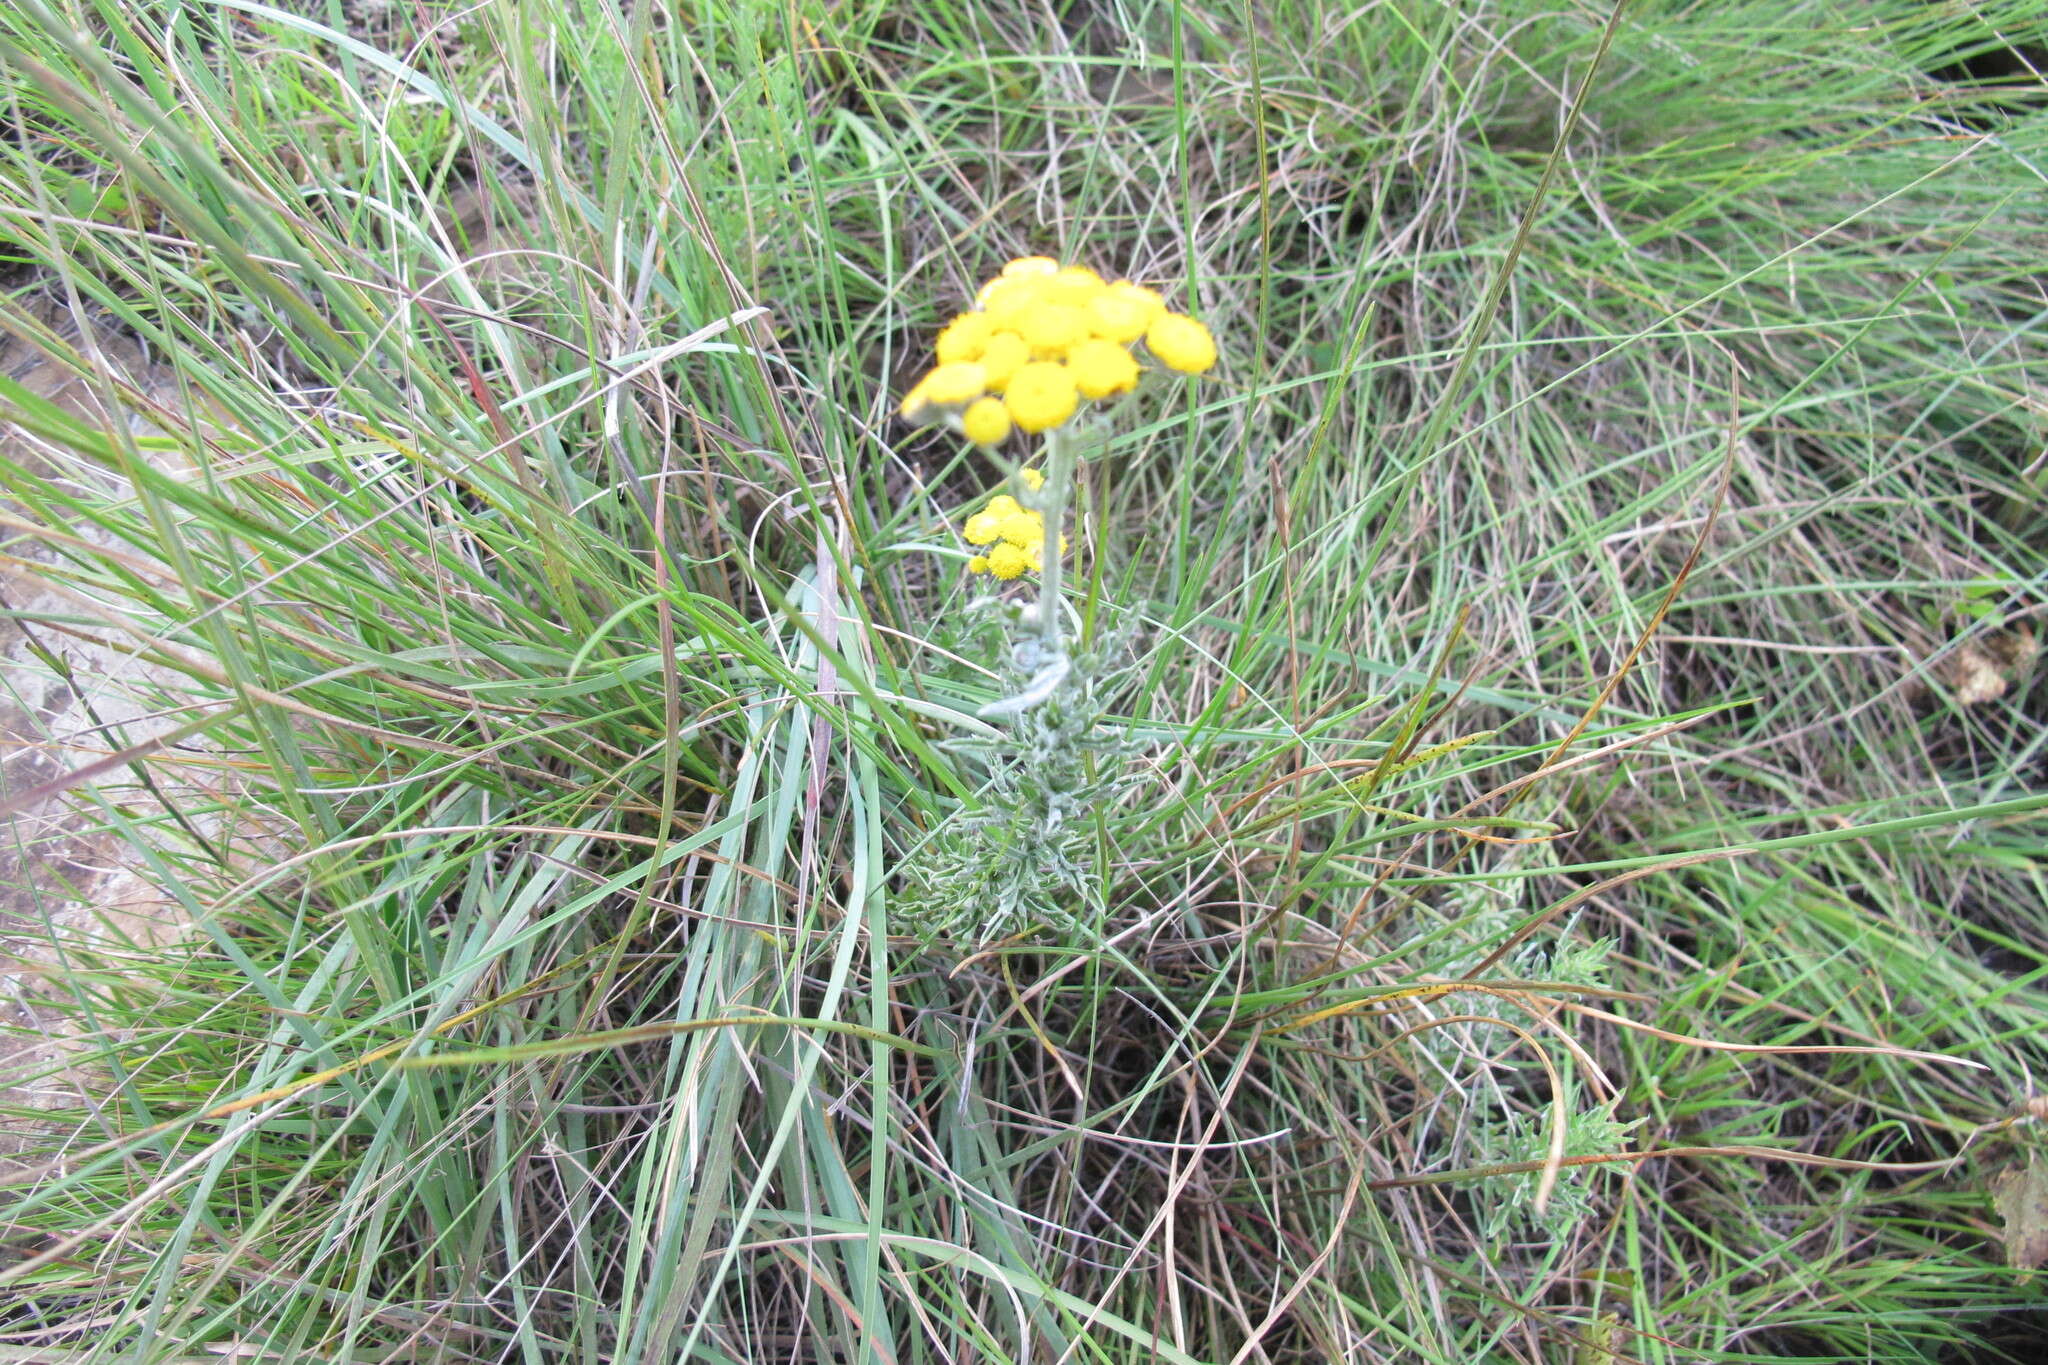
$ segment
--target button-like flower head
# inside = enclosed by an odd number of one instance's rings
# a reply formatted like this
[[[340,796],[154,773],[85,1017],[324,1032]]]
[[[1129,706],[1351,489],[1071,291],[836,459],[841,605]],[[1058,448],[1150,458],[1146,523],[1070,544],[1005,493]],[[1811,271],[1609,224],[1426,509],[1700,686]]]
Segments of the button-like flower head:
[[[940,333],[935,346],[936,357],[941,364],[977,361],[981,359],[994,328],[986,315],[978,312],[960,314]]]
[[[1026,432],[1042,432],[1061,425],[1072,417],[1078,405],[1078,390],[1074,377],[1067,367],[1055,362],[1034,361],[1019,368],[1012,377],[1005,393],[1005,400],[1013,422]]]
[[[1146,345],[1153,355],[1170,368],[1188,374],[1204,373],[1216,363],[1217,353],[1212,335],[1202,323],[1190,317],[1172,313],[1163,313],[1153,321],[1146,335]]]
[[[1089,305],[1090,326],[1095,335],[1126,346],[1138,340],[1165,307],[1156,291],[1123,280],[1105,288]]]
[[[992,446],[1000,443],[1008,434],[1013,423],[1003,402],[993,397],[981,397],[971,403],[962,414],[962,430],[967,439],[981,446]]]
[[[1061,303],[1042,301],[1022,311],[1018,319],[1022,336],[1037,359],[1063,359],[1071,348],[1090,337],[1088,315],[1082,309]]]
[[[992,334],[980,358],[988,387],[992,392],[1003,392],[1015,372],[1030,359],[1029,347],[1018,333],[998,330]]]
[[[1011,580],[1021,576],[1030,566],[1029,558],[1024,550],[1006,541],[993,547],[986,557],[990,573],[1000,580]]]
[[[1131,391],[1136,386],[1139,376],[1139,366],[1128,350],[1112,341],[1100,338],[1092,338],[1074,346],[1068,355],[1068,367],[1081,394],[1093,400]]]

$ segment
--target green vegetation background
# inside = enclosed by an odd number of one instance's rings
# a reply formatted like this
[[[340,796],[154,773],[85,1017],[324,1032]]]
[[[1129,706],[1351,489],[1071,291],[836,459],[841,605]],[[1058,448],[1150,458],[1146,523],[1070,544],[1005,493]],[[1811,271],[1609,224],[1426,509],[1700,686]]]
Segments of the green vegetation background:
[[[2048,921],[2042,620],[2048,120],[2034,74],[2048,12],[2022,0],[998,4],[501,0],[462,5],[20,2],[0,14],[0,235],[15,266],[0,326],[90,384],[86,416],[4,377],[8,562],[38,577],[51,668],[91,641],[154,665],[137,718],[71,738],[67,799],[181,902],[192,932],[157,945],[43,931],[49,999],[80,1037],[6,1192],[0,1357],[8,1360],[859,1361],[2030,1361],[2048,1335],[2042,1283],[2020,1271],[2048,1198],[2040,1108]],[[889,416],[938,325],[1003,258],[1035,250],[1161,285],[1215,328],[1225,363],[1198,385],[1161,387],[1086,465],[1073,578],[1101,719],[1061,756],[974,717],[1007,684],[952,527],[1000,477],[982,458]],[[998,881],[1039,909],[1040,928],[986,944],[933,931]],[[1049,780],[1088,783],[1087,818],[1054,838],[1009,817]],[[145,392],[107,358],[133,341],[175,381]]]

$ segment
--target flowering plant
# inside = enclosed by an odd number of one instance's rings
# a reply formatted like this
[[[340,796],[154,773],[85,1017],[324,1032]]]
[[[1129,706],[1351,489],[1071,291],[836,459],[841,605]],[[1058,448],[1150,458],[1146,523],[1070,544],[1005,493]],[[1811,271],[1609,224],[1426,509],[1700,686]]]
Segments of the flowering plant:
[[[936,363],[902,399],[901,414],[911,421],[944,420],[984,449],[1001,445],[1015,430],[1044,437],[1047,470],[1023,469],[1019,476],[1031,505],[1005,493],[967,521],[965,539],[983,552],[969,558],[969,570],[1011,581],[1030,571],[1046,574],[1038,614],[1052,662],[1059,658],[1057,608],[1059,557],[1067,549],[1064,535],[1048,566],[1045,523],[1060,526],[1070,472],[1059,433],[1089,403],[1130,394],[1142,378],[1138,345],[1164,369],[1186,375],[1205,374],[1218,360],[1213,336],[1200,321],[1168,309],[1158,291],[1126,280],[1107,283],[1093,269],[1030,255],[1010,261],[977,291],[975,307],[959,314],[941,331],[935,346]]]
[[[1111,283],[1087,268],[1033,255],[1009,262],[937,336],[935,364],[904,396],[900,411],[908,421],[945,423],[991,452],[1019,432],[1041,440],[1041,465],[1016,467],[1011,491],[996,494],[964,521],[968,570],[1004,583],[1038,574],[1038,601],[1016,609],[1003,676],[1018,690],[981,710],[983,717],[1013,722],[1005,737],[989,748],[991,807],[940,832],[924,866],[928,917],[949,928],[979,916],[979,936],[988,936],[1027,916],[1054,918],[1053,885],[1077,887],[1086,823],[1075,818],[1102,794],[1089,776],[1122,746],[1099,731],[1102,693],[1112,671],[1105,648],[1076,656],[1061,637],[1060,569],[1069,544],[1062,528],[1076,452],[1070,436],[1075,419],[1094,405],[1135,392],[1148,368],[1199,376],[1218,361],[1214,339],[1201,321],[1169,310],[1158,292],[1124,279]]]

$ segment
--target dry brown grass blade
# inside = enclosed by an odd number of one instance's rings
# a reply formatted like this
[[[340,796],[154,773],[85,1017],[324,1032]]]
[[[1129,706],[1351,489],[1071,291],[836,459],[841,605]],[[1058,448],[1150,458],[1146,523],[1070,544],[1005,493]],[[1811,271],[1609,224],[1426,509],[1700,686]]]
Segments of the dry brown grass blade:
[[[1757,1055],[1857,1054],[1889,1056],[1913,1060],[1942,1063],[1988,1071],[1993,1068],[1972,1059],[1946,1054],[1891,1046],[1742,1044],[1702,1038],[1662,1029],[1572,1001],[1559,1001],[1565,1009],[1668,1041],[1709,1050]]]
[[[102,756],[0,800],[0,821],[35,809],[73,789],[92,783],[104,775],[141,762],[160,751],[178,744],[234,716],[242,709],[239,703],[222,703],[224,710],[176,727],[141,742]]]

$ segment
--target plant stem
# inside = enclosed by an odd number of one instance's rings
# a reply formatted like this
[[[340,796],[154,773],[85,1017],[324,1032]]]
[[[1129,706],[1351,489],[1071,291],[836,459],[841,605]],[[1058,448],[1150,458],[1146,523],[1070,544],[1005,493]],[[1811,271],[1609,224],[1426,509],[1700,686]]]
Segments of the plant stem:
[[[1063,432],[1056,428],[1047,432],[1045,438],[1045,462],[1041,509],[1045,530],[1038,615],[1048,662],[1062,657],[1060,596],[1063,566],[1060,544],[1069,483],[1072,475],[1072,450]]]

